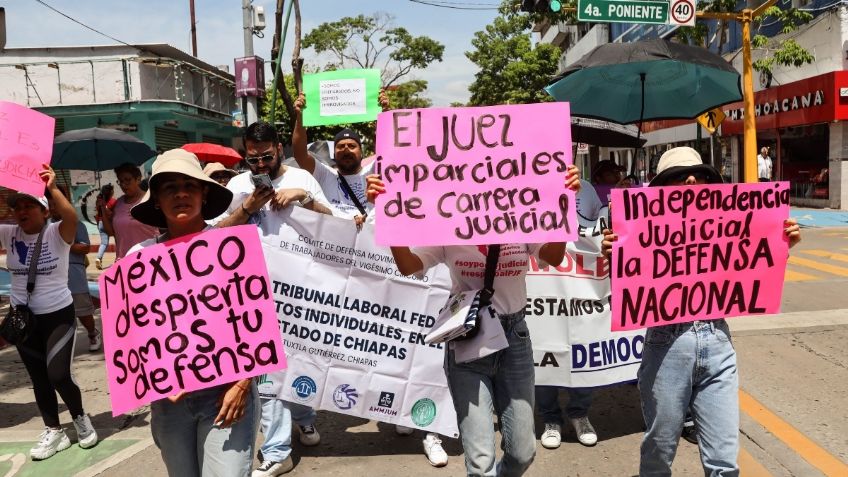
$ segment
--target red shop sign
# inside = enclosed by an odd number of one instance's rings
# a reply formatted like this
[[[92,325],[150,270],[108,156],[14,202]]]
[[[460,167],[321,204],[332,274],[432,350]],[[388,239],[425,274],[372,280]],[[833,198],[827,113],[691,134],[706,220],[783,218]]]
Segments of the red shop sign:
[[[813,124],[848,118],[848,71],[837,71],[766,89],[755,93],[756,129],[763,130]],[[727,116],[722,125],[722,135],[738,135],[743,133],[743,102],[738,102],[722,107]],[[846,88],[846,97],[840,97],[840,87]]]

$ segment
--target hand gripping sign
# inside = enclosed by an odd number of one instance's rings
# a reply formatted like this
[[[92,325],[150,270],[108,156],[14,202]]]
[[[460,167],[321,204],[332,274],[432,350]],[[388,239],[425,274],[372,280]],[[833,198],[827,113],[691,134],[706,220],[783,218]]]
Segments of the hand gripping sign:
[[[256,227],[250,225],[212,230],[145,248],[120,260],[100,276],[104,345],[113,415],[118,415],[153,401],[185,391],[199,390],[267,373],[285,368],[285,356],[265,262]]]

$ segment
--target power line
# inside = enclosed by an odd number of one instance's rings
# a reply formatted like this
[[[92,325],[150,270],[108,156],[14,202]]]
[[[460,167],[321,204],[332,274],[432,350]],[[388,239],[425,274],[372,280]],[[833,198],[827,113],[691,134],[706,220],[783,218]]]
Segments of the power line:
[[[41,4],[51,10],[76,23],[94,32],[124,45],[133,47],[134,46],[100,31],[81,22],[62,12],[50,5],[41,0],[35,0],[36,2]]]
[[[408,0],[411,2],[430,6],[460,10],[498,10],[498,7],[494,4],[459,2],[445,2],[438,0],[431,0],[427,1],[423,0]],[[489,5],[487,6],[481,6],[483,5]]]

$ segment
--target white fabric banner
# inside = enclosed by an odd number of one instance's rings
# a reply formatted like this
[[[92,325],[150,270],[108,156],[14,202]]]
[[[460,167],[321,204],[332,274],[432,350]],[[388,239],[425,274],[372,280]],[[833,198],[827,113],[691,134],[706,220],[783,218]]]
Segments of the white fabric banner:
[[[287,351],[288,366],[278,394],[280,399],[332,411],[426,430],[453,437],[459,436],[456,418],[443,369],[444,351],[442,344],[426,345],[424,339],[449,295],[450,279],[447,268],[439,267],[422,279],[404,277],[397,271],[390,250],[375,246],[373,226],[367,224],[359,232],[352,221],[313,213],[296,207],[286,224],[280,227],[279,235],[264,236],[263,243],[283,338]]]
[[[559,267],[540,268],[532,258],[527,278],[528,300],[527,321],[533,343],[537,385],[552,385],[576,388],[602,386],[635,380],[644,344],[644,330],[611,333],[611,321],[609,264],[600,254],[602,238],[601,232],[606,226],[606,207],[594,227],[579,227],[580,238],[575,242],[568,243],[566,257]]]

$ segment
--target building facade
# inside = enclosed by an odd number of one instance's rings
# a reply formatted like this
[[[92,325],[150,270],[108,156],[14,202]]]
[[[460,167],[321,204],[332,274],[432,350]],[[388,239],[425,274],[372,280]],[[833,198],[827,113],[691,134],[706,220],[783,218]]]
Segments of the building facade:
[[[171,46],[163,44],[20,48],[3,49],[0,59],[0,100],[16,102],[56,118],[56,135],[66,131],[96,127],[121,130],[140,138],[156,151],[163,151],[194,142],[208,142],[231,145],[238,130],[232,126],[232,113],[235,108],[234,79],[230,73],[206,63]],[[97,182],[93,173],[71,171],[64,174],[64,178],[72,187],[78,206],[97,183],[113,182],[107,173]],[[4,200],[0,200],[0,220],[9,219]]]
[[[790,37],[816,57],[813,63],[795,67],[775,67],[772,75],[756,74],[754,80],[758,150],[764,146],[771,148],[776,180],[790,181],[793,205],[827,207],[848,210],[848,128],[845,108],[848,108],[848,49],[848,4],[838,0],[783,0],[782,6],[792,6],[813,14],[813,20],[788,34],[780,35],[780,23],[765,20],[758,31],[776,42]],[[698,149],[706,160],[720,169],[727,180],[741,181],[743,148],[742,133],[742,102],[722,107],[727,117],[713,138],[693,121],[662,121],[644,124],[643,131],[648,141],[635,160],[649,178],[661,153],[671,147],[685,145]],[[604,40],[600,25],[585,25],[573,31],[585,32],[565,47],[560,67],[571,64],[592,48],[606,41],[635,41],[651,38],[669,38],[674,36],[677,27],[660,25],[613,24],[605,25],[609,34]],[[731,21],[726,31],[720,53],[742,72],[741,26]],[[761,2],[739,2],[737,10],[757,6]],[[546,26],[537,26],[540,41],[545,41]],[[722,35],[711,22],[711,35]],[[602,159],[615,152],[599,151]],[[764,53],[753,50],[754,61]]]

